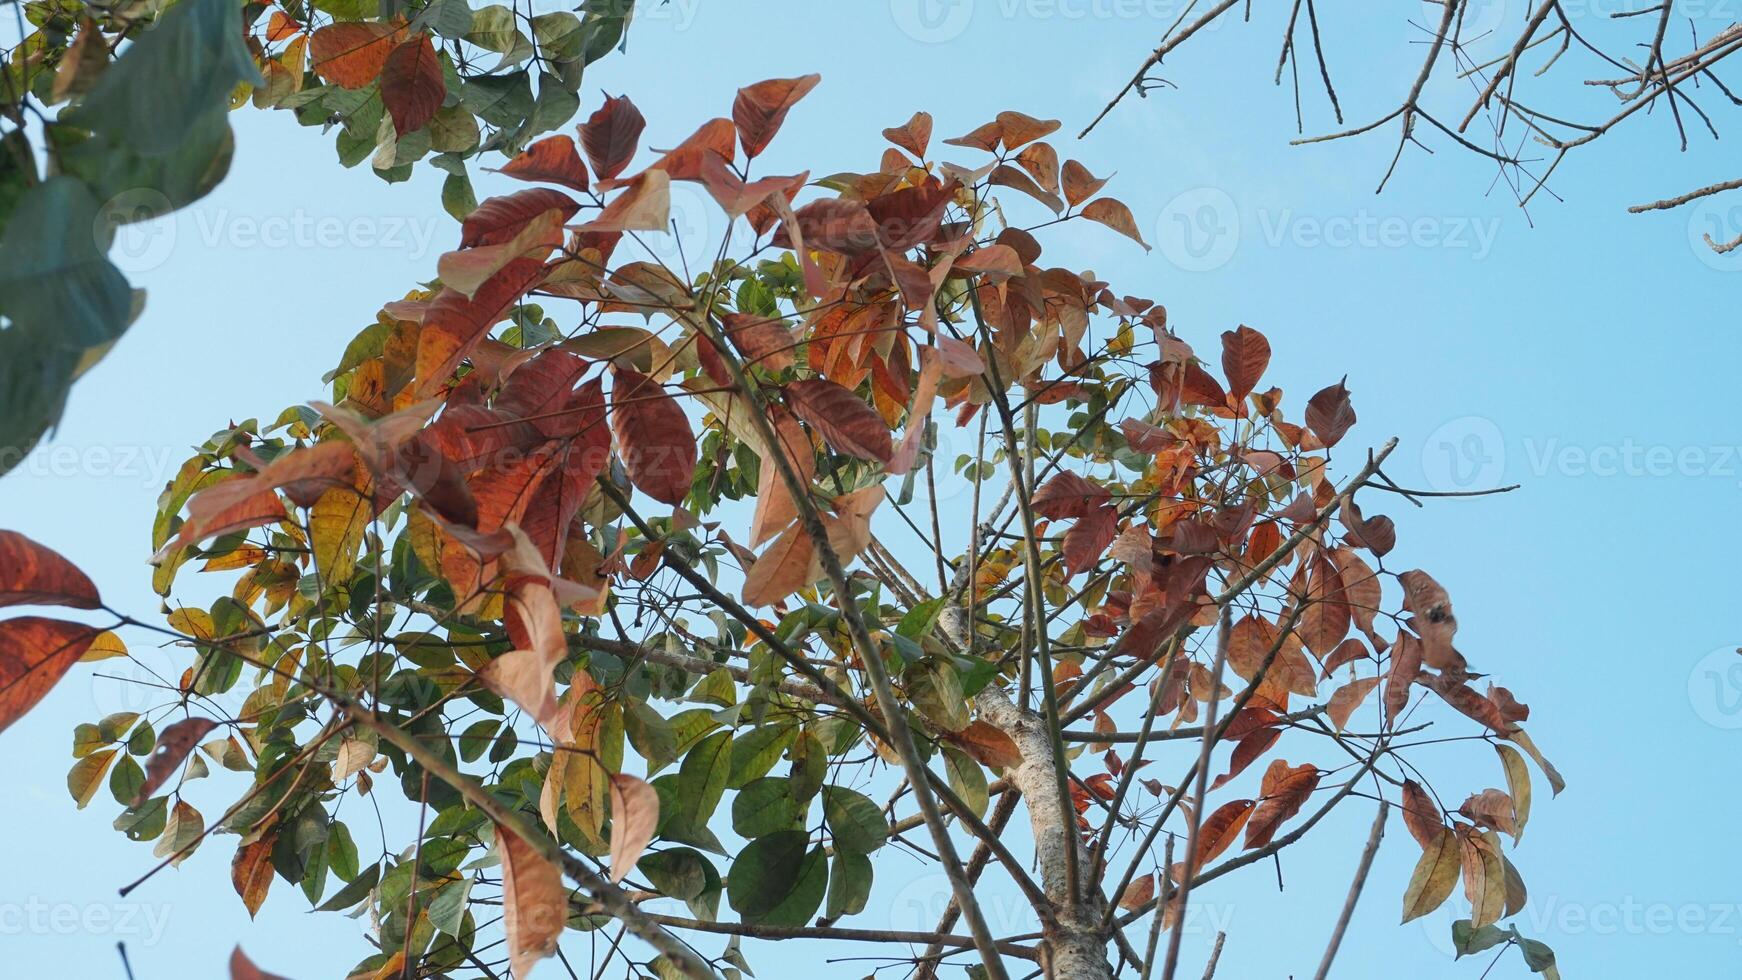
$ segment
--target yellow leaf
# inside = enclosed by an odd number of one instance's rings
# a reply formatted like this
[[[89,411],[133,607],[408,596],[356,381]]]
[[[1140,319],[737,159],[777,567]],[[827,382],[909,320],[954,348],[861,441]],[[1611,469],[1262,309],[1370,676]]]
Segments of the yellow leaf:
[[[1458,879],[1460,868],[1460,839],[1448,829],[1441,827],[1438,838],[1425,849],[1406,888],[1403,903],[1403,923],[1432,912],[1440,906],[1450,894]]]
[[[127,656],[128,650],[123,641],[114,632],[105,632],[98,635],[87,650],[80,658],[81,662],[93,662]]]

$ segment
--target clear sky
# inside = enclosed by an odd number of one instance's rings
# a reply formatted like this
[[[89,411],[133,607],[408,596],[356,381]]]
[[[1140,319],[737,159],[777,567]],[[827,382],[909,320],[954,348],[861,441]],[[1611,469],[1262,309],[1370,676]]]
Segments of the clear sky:
[[[1543,787],[1516,861],[1532,890],[1519,928],[1553,945],[1565,976],[1717,975],[1742,960],[1742,859],[1732,847],[1742,729],[1741,629],[1734,617],[1742,438],[1728,404],[1742,356],[1733,321],[1742,253],[1718,259],[1691,242],[1739,216],[1718,206],[1634,217],[1624,207],[1730,177],[1707,141],[1681,156],[1668,118],[1652,117],[1571,159],[1528,217],[1492,185],[1492,169],[1429,138],[1437,156],[1411,150],[1384,195],[1372,194],[1395,145],[1395,129],[1325,146],[1292,149],[1293,102],[1268,82],[1280,32],[1277,10],[1212,33],[1169,64],[1182,88],[1123,103],[1085,142],[1072,138],[1154,44],[1176,9],[1157,0],[875,0],[867,4],[673,2],[638,15],[628,48],[590,70],[586,111],[601,90],[630,93],[650,121],[649,142],[667,146],[728,107],[737,86],[768,77],[823,73],[771,149],[764,172],[868,168],[882,149],[878,131],[927,108],[947,138],[1012,108],[1065,121],[1055,145],[1106,174],[1156,249],[1148,254],[1100,228],[1061,228],[1048,256],[1165,303],[1180,334],[1203,350],[1239,322],[1264,330],[1275,348],[1272,379],[1299,398],[1346,373],[1362,421],[1350,439],[1371,446],[1399,436],[1394,478],[1439,491],[1521,482],[1514,494],[1413,506],[1376,499],[1399,523],[1399,561],[1428,568],[1456,599],[1462,651],[1533,707],[1530,731],[1571,785],[1552,802]],[[318,379],[379,305],[428,277],[458,231],[439,206],[435,171],[394,187],[336,166],[331,140],[283,115],[240,111],[231,177],[196,207],[148,228],[121,265],[151,295],[140,323],[78,388],[58,437],[0,484],[0,526],[22,529],[73,558],[97,579],[112,605],[149,615],[157,606],[144,562],[157,491],[190,449],[233,416],[266,415],[324,393]],[[81,666],[36,711],[1,736],[9,794],[0,811],[0,953],[7,975],[119,979],[114,941],[126,940],[138,980],[220,976],[230,947],[241,941],[264,967],[295,977],[335,977],[367,952],[361,923],[313,915],[282,881],[255,923],[230,890],[228,838],[120,900],[114,891],[156,862],[108,826],[117,809],[105,792],[79,812],[65,790],[73,725],[128,706],[127,690],[95,678]],[[1282,979],[1315,966],[1372,811],[1351,804],[1284,860],[1286,891],[1267,873],[1235,877],[1200,897],[1209,920],[1189,934],[1184,961],[1200,963],[1215,927],[1230,932],[1221,976]],[[1340,977],[1476,977],[1483,964],[1450,961],[1447,913],[1398,928],[1398,898],[1418,851],[1394,825],[1339,963]],[[1346,17],[1328,51],[1351,122],[1389,111],[1413,74],[1419,46],[1359,53],[1384,37]],[[879,890],[858,925],[927,928],[939,886],[916,861],[888,850],[879,857]],[[763,978],[818,973],[817,952],[759,948],[752,957]],[[1447,750],[1446,785],[1500,785],[1491,757]],[[1499,15],[1517,20],[1522,0],[1491,0]],[[1489,976],[1527,976],[1515,954]]]

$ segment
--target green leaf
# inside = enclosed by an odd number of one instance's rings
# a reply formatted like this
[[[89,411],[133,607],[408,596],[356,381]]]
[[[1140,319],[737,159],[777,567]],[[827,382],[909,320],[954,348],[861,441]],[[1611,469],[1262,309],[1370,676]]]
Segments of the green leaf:
[[[832,862],[829,883],[825,916],[831,920],[863,911],[868,900],[873,880],[873,870],[871,862],[867,856],[839,851]]]
[[[1480,928],[1473,928],[1471,920],[1461,919],[1452,923],[1452,938],[1457,958],[1467,955],[1474,955],[1507,941],[1512,935],[1510,931],[1501,929],[1493,924],[1485,925]]]
[[[949,732],[958,732],[968,727],[972,720],[959,677],[953,665],[939,659],[929,659],[910,665],[904,672],[904,679],[910,698],[925,718]]]
[[[792,780],[781,777],[765,777],[753,781],[740,790],[734,799],[732,813],[734,831],[746,839],[754,839],[778,832],[795,829],[803,814],[800,804],[793,794]]]
[[[732,739],[731,731],[719,731],[703,739],[685,757],[678,774],[680,819],[687,828],[700,829],[706,826],[724,794],[729,773]]]
[[[989,801],[989,788],[985,773],[977,761],[953,745],[944,744],[943,749],[948,780],[952,790],[977,816],[984,817]]]
[[[69,772],[67,778],[68,789],[79,809],[83,809],[93,797],[104,776],[117,756],[118,749],[106,749],[88,755],[78,760]]]
[[[797,734],[796,726],[788,722],[770,724],[755,728],[736,737],[732,749],[728,789],[739,789],[770,772],[788,746],[792,744]]]
[[[431,923],[447,935],[459,937],[473,881],[470,877],[449,882],[439,888],[429,904],[427,913]]]
[[[838,850],[861,854],[869,854],[882,847],[888,837],[889,825],[881,810],[873,800],[857,791],[837,786],[826,786],[822,789],[824,818]]]
[[[338,911],[351,908],[370,896],[380,877],[380,866],[376,864],[363,869],[360,874],[316,909],[323,912]]]
[[[259,84],[260,77],[243,41],[240,5],[232,0],[183,0],[167,9],[149,31],[141,32],[102,76],[70,117],[75,124],[102,134],[122,147],[142,154],[162,156],[176,149],[202,114],[227,107],[231,93],[239,83]]]
[[[15,322],[6,335],[27,331],[37,344],[64,348],[69,354],[52,360],[54,372],[70,383],[70,373],[80,350],[108,343],[119,337],[131,320],[132,294],[125,278],[106,256],[112,231],[101,223],[97,202],[86,185],[69,176],[54,176],[36,186],[22,198],[0,241],[0,312]],[[39,357],[38,369],[49,365]]]
[[[744,848],[732,865],[727,880],[727,896],[730,904],[746,923],[796,927],[806,924],[821,905],[827,886],[828,871],[825,850],[820,846],[810,848],[808,835],[803,831],[786,831],[757,839]]]

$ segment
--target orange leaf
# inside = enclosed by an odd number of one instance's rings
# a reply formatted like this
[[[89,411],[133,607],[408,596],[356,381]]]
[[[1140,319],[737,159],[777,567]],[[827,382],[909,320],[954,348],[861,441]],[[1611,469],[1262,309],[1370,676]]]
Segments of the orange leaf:
[[[1292,768],[1281,758],[1272,762],[1261,783],[1262,798],[1247,824],[1244,848],[1251,849],[1264,846],[1269,843],[1280,825],[1299,811],[1318,784],[1321,772],[1311,763]]]
[[[974,721],[967,728],[955,733],[946,733],[944,737],[955,744],[983,765],[1007,769],[1019,766],[1024,759],[1018,746],[1009,734],[985,721]]]
[[[1067,201],[1071,206],[1075,206],[1087,200],[1096,193],[1105,185],[1107,179],[1094,177],[1081,163],[1073,159],[1066,161],[1062,173],[1062,189]]]
[[[522,180],[556,183],[584,193],[589,189],[589,178],[586,168],[577,151],[574,139],[564,134],[558,134],[536,141],[499,171]]]
[[[352,21],[330,24],[314,32],[310,37],[313,70],[323,79],[348,89],[361,89],[380,77],[388,59],[399,43],[405,28],[380,22]]]
[[[779,129],[790,109],[820,81],[820,75],[815,73],[795,78],[767,80],[739,89],[732,113],[746,157],[754,158],[764,150]]]
[[[1327,713],[1337,730],[1341,732],[1345,727],[1349,717],[1379,683],[1381,679],[1377,676],[1353,681],[1334,692],[1327,704]]]
[[[742,595],[745,605],[764,606],[776,603],[812,582],[811,571],[814,560],[814,543],[802,524],[795,523],[788,527],[746,571]]]
[[[891,142],[912,154],[915,159],[923,160],[932,134],[933,119],[929,113],[921,111],[915,113],[908,122],[899,127],[885,128],[881,134]]]
[[[644,780],[628,774],[610,774],[612,825],[610,860],[610,881],[619,884],[634,866],[652,838],[658,821],[660,807],[658,792]]]
[[[88,577],[64,557],[19,533],[11,531],[0,531],[0,607],[18,605],[64,605],[86,609],[97,608],[101,603],[98,590]]]
[[[503,903],[503,922],[512,973],[517,980],[526,977],[536,962],[555,953],[567,919],[568,897],[558,866],[533,846],[506,827],[498,824],[496,828],[496,848],[501,859]]]
[[[34,617],[22,617],[0,622],[0,731],[4,730],[35,706],[79,659],[101,631],[89,626],[64,621]]]
[[[232,860],[232,884],[253,919],[267,896],[275,872],[271,859],[275,837],[263,836],[259,839],[241,844]]]

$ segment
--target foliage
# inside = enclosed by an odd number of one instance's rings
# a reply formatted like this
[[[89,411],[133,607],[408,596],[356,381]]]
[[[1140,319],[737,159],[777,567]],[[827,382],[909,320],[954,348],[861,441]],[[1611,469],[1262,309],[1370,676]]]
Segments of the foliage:
[[[467,1],[293,0],[274,6],[231,0],[133,1],[116,5],[36,1],[21,4],[32,28],[0,65],[0,114],[10,125],[0,136],[0,312],[11,324],[0,332],[0,472],[12,466],[59,420],[70,383],[102,357],[138,314],[144,300],[106,256],[120,225],[160,217],[199,200],[224,178],[234,149],[227,111],[247,105],[292,110],[302,125],[334,130],[339,160],[348,167],[367,159],[385,181],[405,180],[420,158],[446,171],[443,206],[460,218],[475,206],[466,162],[488,153],[516,154],[535,137],[566,124],[578,109],[582,69],[622,42],[633,0],[588,0],[576,14],[565,10],[529,17],[499,3],[473,8]],[[40,176],[31,123],[48,168]]]
[[[368,910],[381,949],[356,966],[361,976],[526,974],[570,930],[624,929],[646,945],[610,947],[656,977],[749,973],[737,936],[844,938],[934,946],[932,956],[977,953],[976,975],[1006,977],[1006,959],[1040,961],[1060,977],[1112,977],[1116,963],[1177,965],[1179,923],[1192,894],[1301,840],[1330,810],[1360,795],[1395,802],[1424,857],[1403,891],[1405,920],[1440,906],[1460,878],[1474,911],[1460,948],[1521,945],[1531,969],[1553,975],[1552,952],[1496,924],[1521,908],[1524,887],[1499,835],[1521,836],[1531,809],[1530,755],[1558,793],[1559,779],[1520,726],[1529,713],[1504,687],[1475,688],[1446,590],[1425,572],[1394,570],[1395,527],[1355,502],[1399,489],[1382,472],[1392,444],[1352,461],[1343,450],[1357,415],[1342,381],[1299,400],[1264,382],[1272,344],[1248,326],[1195,346],[1169,325],[1165,307],[1044,259],[1043,234],[1087,221],[1140,241],[1128,208],[1045,140],[1059,125],[1011,111],[934,151],[928,114],[883,132],[892,145],[870,170],[758,177],[753,164],[817,77],[761,81],[663,155],[640,152],[643,118],[626,96],[605,100],[577,132],[532,142],[503,171],[538,184],[472,210],[434,285],[386,303],[332,372],[332,398],[217,431],[165,489],[154,531],[154,585],[169,601],[168,624],[117,623],[173,637],[181,671],[161,706],[80,726],[68,788],[83,806],[107,778],[121,831],[176,863],[226,833],[237,893],[252,912],[281,880],[322,911]],[[951,878],[956,903],[934,933],[898,934],[835,925],[864,911],[882,855],[899,846],[929,857]],[[1441,796],[1406,738],[1433,724],[1494,747],[1507,788]],[[698,183],[736,227],[694,271],[655,260],[674,180]],[[19,541],[30,562],[1,562],[0,595],[88,595],[40,545]],[[994,936],[973,895],[985,873],[1033,903],[1041,937]],[[6,640],[0,669],[49,679],[24,640]],[[420,829],[407,839],[354,811],[397,804]],[[707,963],[674,936],[699,930],[735,937]],[[190,567],[229,584],[215,600],[183,603]],[[48,684],[6,682],[1,719],[23,711]],[[1021,801],[1036,849],[1014,855],[1002,836]],[[658,895],[686,904],[690,916],[652,916],[637,904]],[[952,447],[972,499],[944,499]],[[86,656],[134,655],[87,629]]]

